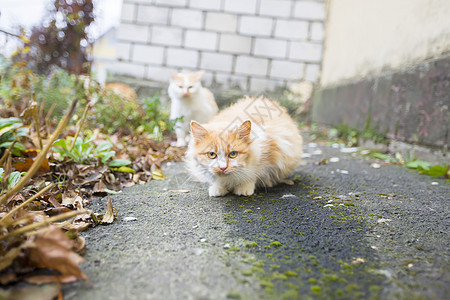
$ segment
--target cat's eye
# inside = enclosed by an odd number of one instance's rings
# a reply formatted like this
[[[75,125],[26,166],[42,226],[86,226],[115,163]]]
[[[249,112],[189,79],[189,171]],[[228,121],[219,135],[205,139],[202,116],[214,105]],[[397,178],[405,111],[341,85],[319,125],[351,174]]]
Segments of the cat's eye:
[[[180,89],[184,87],[181,85],[178,86]]]
[[[210,159],[215,159],[217,156],[217,154],[213,152],[208,152],[207,155]]]
[[[192,89],[193,87],[194,86],[189,86],[188,89]]]
[[[238,152],[234,151],[233,151],[229,153],[228,156],[230,158],[236,158],[238,154]]]

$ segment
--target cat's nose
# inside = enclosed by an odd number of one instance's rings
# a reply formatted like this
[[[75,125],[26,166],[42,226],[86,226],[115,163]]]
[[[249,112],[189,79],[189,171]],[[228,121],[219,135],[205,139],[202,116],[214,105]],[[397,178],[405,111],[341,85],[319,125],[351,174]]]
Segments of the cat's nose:
[[[227,166],[223,166],[225,167],[220,167],[219,166],[220,170],[225,171],[227,168]]]

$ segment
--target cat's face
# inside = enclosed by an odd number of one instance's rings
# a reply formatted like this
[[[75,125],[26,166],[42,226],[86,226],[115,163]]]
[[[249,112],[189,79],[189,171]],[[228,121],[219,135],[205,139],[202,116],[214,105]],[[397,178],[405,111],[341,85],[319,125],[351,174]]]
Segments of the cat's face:
[[[239,175],[245,170],[248,164],[248,160],[251,153],[249,152],[251,140],[250,138],[251,126],[251,121],[246,121],[237,128],[219,132],[212,130],[208,130],[199,123],[192,121],[191,124],[192,142],[198,163],[209,173],[220,177],[224,177],[232,175]]]
[[[171,88],[174,93],[180,98],[185,97],[189,97],[197,92],[201,88],[201,84],[200,80],[204,73],[204,71],[200,71],[196,73],[179,73],[177,74],[171,73]]]

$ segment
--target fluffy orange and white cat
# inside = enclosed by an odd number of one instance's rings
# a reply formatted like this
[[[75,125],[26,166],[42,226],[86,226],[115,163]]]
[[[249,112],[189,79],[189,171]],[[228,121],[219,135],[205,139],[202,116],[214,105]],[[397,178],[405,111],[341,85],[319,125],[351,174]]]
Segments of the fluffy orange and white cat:
[[[197,120],[200,122],[207,122],[219,111],[213,95],[207,88],[202,87],[200,80],[204,73],[202,70],[196,73],[171,73],[171,81],[168,89],[168,93],[171,99],[171,108],[170,119],[175,119],[183,116],[183,121],[177,123],[175,130],[177,138],[176,146],[185,146],[189,139],[189,125],[191,120]]]
[[[256,98],[246,97],[221,112],[204,125],[191,120],[191,139],[189,143],[186,158],[188,168],[198,180],[209,183],[209,196],[223,196],[230,192],[239,195],[252,195],[257,187],[271,187],[280,182],[291,184],[293,182],[285,178],[290,176],[300,163],[302,152],[302,138],[296,125],[285,109],[273,100],[262,97]]]

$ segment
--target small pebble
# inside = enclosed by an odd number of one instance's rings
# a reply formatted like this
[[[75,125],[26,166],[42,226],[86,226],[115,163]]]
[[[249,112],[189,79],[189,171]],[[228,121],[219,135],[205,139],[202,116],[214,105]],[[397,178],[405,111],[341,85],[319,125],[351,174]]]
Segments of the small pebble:
[[[333,146],[331,147],[336,149],[340,147],[340,145],[336,143],[334,143],[331,145]]]
[[[327,207],[332,207],[335,205],[331,204],[327,204],[323,206],[324,208]]]
[[[368,150],[363,150],[359,152],[361,153],[359,154],[366,155],[370,153],[370,151]]]
[[[376,163],[372,163],[371,166],[373,168],[378,169],[382,166],[380,164]]]
[[[338,173],[344,174],[348,174],[350,173],[346,170],[342,170],[338,169],[335,171]]]
[[[349,147],[347,148],[342,148],[340,151],[343,153],[353,153],[358,151],[358,147]]]
[[[194,248],[193,251],[195,255],[200,255],[206,250],[199,248]]]
[[[339,162],[340,160],[340,158],[336,157],[331,157],[329,160],[329,162]]]
[[[321,155],[323,153],[322,150],[318,149],[316,150],[315,150],[310,154],[315,155]]]
[[[310,142],[309,144],[308,142],[308,147],[313,148],[317,147],[317,143]]]
[[[135,221],[138,219],[134,217],[124,217],[125,218],[122,220],[126,221]]]
[[[229,249],[232,247],[228,244],[225,244],[223,247],[223,249]]]
[[[437,182],[431,182],[431,185],[439,185],[439,183]]]
[[[380,223],[384,223],[392,221],[393,220],[385,218],[381,218],[376,222]]]
[[[207,241],[207,239],[206,238],[202,238],[198,241],[202,243],[203,243]]]
[[[303,153],[302,156],[302,158],[310,158],[312,155],[309,153]]]
[[[195,225],[191,228],[195,229],[198,228],[198,225]]]

